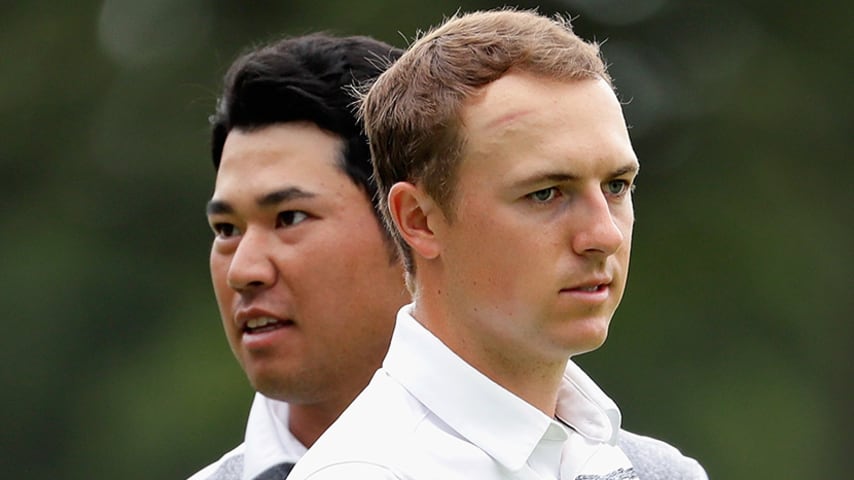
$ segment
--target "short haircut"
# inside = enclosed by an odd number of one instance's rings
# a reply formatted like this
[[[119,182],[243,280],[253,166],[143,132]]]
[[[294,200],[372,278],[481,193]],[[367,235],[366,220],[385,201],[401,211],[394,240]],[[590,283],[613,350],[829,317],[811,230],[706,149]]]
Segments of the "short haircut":
[[[218,170],[227,135],[233,129],[249,131],[280,123],[307,121],[342,138],[344,146],[340,166],[356,185],[363,189],[373,206],[378,219],[380,218],[376,186],[371,177],[372,169],[368,144],[361,121],[357,114],[355,87],[364,88],[401,55],[402,50],[366,36],[337,37],[323,33],[316,33],[299,37],[285,38],[245,53],[235,60],[225,75],[223,92],[211,117],[212,135],[211,153],[214,166]]]
[[[454,218],[453,204],[457,167],[465,146],[464,126],[460,122],[460,111],[466,101],[479,89],[496,80],[512,69],[560,80],[572,80],[600,78],[612,84],[597,44],[584,41],[573,33],[569,20],[561,16],[545,17],[533,11],[506,9],[458,14],[417,38],[398,61],[385,72],[363,96],[361,110],[371,147],[382,212],[403,259],[408,274],[415,273],[411,250],[395,229],[386,204],[390,188],[397,182],[421,183],[451,222]]]

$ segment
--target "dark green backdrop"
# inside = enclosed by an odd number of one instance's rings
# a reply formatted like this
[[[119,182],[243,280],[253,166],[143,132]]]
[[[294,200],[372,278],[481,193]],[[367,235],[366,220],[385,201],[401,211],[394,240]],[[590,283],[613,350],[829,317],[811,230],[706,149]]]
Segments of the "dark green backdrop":
[[[2,391],[0,465],[3,478],[183,478],[239,442],[252,394],[224,341],[208,278],[207,254],[210,237],[202,211],[212,186],[207,125],[224,70],[240,49],[283,33],[298,34],[316,30],[373,35],[402,47],[417,32],[456,10],[493,7],[492,1],[365,1],[85,0],[76,2],[3,2],[0,6],[0,189],[3,224],[0,253],[0,305],[6,318],[0,353]],[[605,348],[578,359],[622,406],[626,427],[666,439],[702,460],[713,479],[847,478],[854,437],[849,401],[852,391],[852,191],[852,2],[605,0],[554,0],[538,4],[542,12],[572,12],[578,33],[604,42],[643,167],[636,198],[637,221],[630,286]]]

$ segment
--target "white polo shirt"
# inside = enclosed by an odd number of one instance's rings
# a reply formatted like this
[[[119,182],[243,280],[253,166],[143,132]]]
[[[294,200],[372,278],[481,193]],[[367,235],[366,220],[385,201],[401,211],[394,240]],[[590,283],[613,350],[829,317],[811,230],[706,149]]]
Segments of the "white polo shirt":
[[[555,420],[492,381],[461,359],[412,317],[409,304],[399,312],[389,351],[381,368],[364,391],[298,463],[288,480],[373,479],[446,480],[499,479],[628,480],[637,478],[628,459],[616,444],[620,429],[620,412],[616,406],[579,367],[570,362],[561,384]]]
[[[289,407],[287,403],[268,398],[256,392],[248,419],[244,442],[224,455],[216,462],[206,467],[192,476],[187,480],[251,480],[276,465],[282,463],[295,463],[306,452],[306,448],[295,438],[288,428]]]

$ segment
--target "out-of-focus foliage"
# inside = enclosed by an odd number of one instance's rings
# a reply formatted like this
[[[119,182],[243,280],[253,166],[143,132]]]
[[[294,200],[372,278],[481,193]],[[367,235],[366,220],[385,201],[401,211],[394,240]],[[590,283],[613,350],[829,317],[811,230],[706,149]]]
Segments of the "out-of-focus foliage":
[[[0,466],[4,478],[183,478],[239,442],[252,394],[222,335],[207,272],[208,229],[202,211],[212,185],[207,125],[225,68],[243,48],[283,35],[323,29],[343,34],[369,34],[403,47],[418,32],[456,11],[499,6],[488,1],[332,1],[86,0],[67,2],[4,2],[0,7],[0,195],[5,228],[0,251],[0,303],[7,316],[0,357],[3,397]],[[852,2],[623,0],[554,0],[538,4],[542,12],[571,12],[581,36],[603,41],[643,166],[636,198],[637,220],[630,285],[605,348],[579,359],[622,406],[626,428],[664,438],[703,462],[713,478],[843,478],[852,448],[852,318],[852,161]]]

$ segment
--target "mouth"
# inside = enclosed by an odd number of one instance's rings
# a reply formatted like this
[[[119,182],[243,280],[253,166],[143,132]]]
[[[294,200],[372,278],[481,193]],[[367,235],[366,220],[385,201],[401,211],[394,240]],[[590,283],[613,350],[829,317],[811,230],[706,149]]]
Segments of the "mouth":
[[[612,278],[605,276],[590,278],[586,281],[579,282],[574,285],[568,285],[561,289],[561,293],[568,294],[573,294],[581,296],[580,298],[595,299],[593,298],[607,297],[610,293]]]
[[[568,289],[568,291],[577,291],[582,292],[593,293],[601,291],[607,288],[609,286],[606,284],[597,284],[594,285],[579,287]]]
[[[295,325],[292,320],[282,320],[271,317],[264,316],[249,319],[245,324],[243,330],[244,334],[259,334]]]

